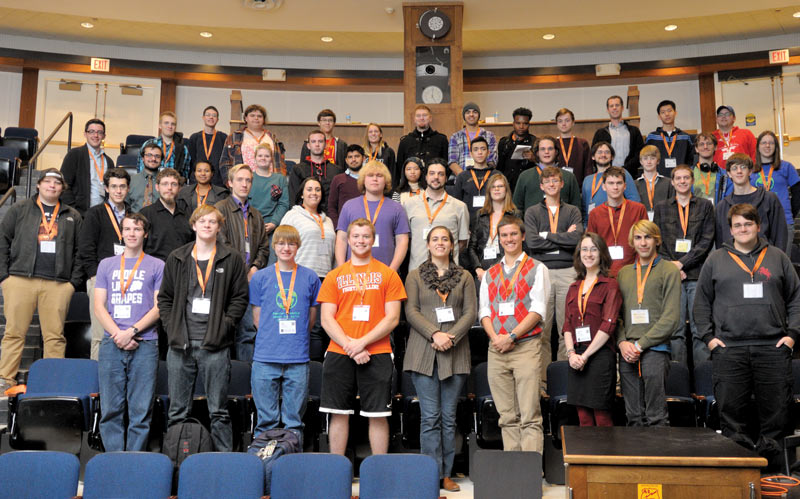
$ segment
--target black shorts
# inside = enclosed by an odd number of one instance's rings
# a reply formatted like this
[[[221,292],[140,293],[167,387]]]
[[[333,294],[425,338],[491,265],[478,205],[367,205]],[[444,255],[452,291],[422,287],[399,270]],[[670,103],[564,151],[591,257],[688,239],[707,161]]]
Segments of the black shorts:
[[[392,357],[389,353],[372,355],[368,363],[359,365],[348,356],[332,352],[327,352],[323,364],[323,374],[320,412],[339,414],[354,414],[355,400],[357,394],[360,399],[360,415],[366,417],[386,417],[391,416],[391,396],[392,374],[394,369]]]

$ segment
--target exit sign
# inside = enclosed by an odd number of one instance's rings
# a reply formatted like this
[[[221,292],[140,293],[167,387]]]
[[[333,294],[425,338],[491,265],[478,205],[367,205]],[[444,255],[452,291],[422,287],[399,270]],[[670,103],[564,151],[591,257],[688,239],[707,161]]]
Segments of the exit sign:
[[[789,49],[783,49],[781,50],[773,50],[769,52],[769,62],[772,64],[781,64],[789,62]]]
[[[108,72],[110,71],[110,59],[98,58],[92,57],[90,67],[91,71]],[[788,61],[788,54],[787,59]]]

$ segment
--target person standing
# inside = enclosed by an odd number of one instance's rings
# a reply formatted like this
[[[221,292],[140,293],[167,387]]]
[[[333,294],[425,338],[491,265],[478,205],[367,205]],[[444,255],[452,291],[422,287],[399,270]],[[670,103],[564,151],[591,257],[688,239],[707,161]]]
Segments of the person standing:
[[[145,142],[142,146],[140,152],[140,159],[143,166],[138,173],[132,176],[128,193],[127,201],[130,205],[133,212],[138,212],[143,208],[152,204],[157,200],[159,195],[156,186],[156,180],[163,155],[161,147],[152,139]]]
[[[734,126],[736,118],[735,112],[732,106],[722,105],[716,109],[716,120],[718,129],[714,130],[713,134],[719,146],[714,156],[714,160],[721,168],[725,169],[727,160],[732,154],[739,153],[747,154],[755,162],[758,154],[756,139],[751,131]]]
[[[214,449],[219,452],[231,452],[233,448],[231,421],[226,407],[230,374],[230,348],[234,341],[236,326],[240,321],[248,305],[248,283],[243,261],[237,252],[225,244],[216,242],[224,218],[217,208],[210,205],[202,205],[191,214],[190,223],[196,235],[196,240],[173,251],[167,259],[158,298],[159,314],[168,339],[167,365],[170,403],[168,416],[169,426],[185,422],[189,416],[197,375],[202,374],[210,419],[210,431]]]
[[[786,254],[759,236],[760,217],[757,209],[750,204],[737,204],[728,211],[728,224],[734,239],[712,253],[703,266],[698,281],[694,312],[699,335],[709,348],[713,365],[714,394],[719,410],[722,433],[747,449],[754,450],[768,461],[768,469],[783,469],[783,441],[789,422],[789,409],[793,399],[792,352],[800,333],[800,279]],[[757,409],[757,438],[753,436],[751,401],[754,397]]]
[[[265,108],[257,104],[251,104],[243,111],[243,119],[246,127],[229,135],[225,141],[219,164],[219,176],[224,182],[228,177],[228,171],[236,165],[246,163],[252,170],[256,169],[255,155],[257,146],[263,143],[269,145],[274,153],[274,169],[286,175],[286,166],[282,146],[275,135],[265,127],[267,112]]]
[[[103,144],[106,134],[104,121],[95,118],[86,121],[84,135],[87,141],[83,146],[72,149],[65,155],[60,169],[65,182],[72,187],[65,191],[61,197],[64,204],[74,207],[83,216],[90,207],[103,204],[106,192],[104,182],[104,176],[106,171],[114,168],[114,161],[103,151]]]
[[[551,136],[543,136],[538,138],[534,146],[534,157],[538,159],[538,164],[522,173],[518,179],[513,195],[514,204],[524,213],[528,208],[541,202],[545,197],[540,187],[541,183],[540,177],[543,169],[550,166],[557,166],[558,155],[557,140]],[[562,175],[564,182],[564,187],[560,197],[564,202],[580,208],[581,204],[581,194],[579,185],[574,175],[567,170],[562,169]]]
[[[158,172],[155,178],[156,191],[159,196],[154,203],[143,208],[140,212],[147,218],[151,225],[148,237],[145,241],[145,253],[165,261],[172,251],[192,240],[192,233],[189,221],[190,214],[186,205],[177,202],[177,196],[180,186],[180,177],[177,171],[171,168],[167,168]]]
[[[39,310],[39,320],[43,341],[45,358],[64,358],[66,344],[63,329],[68,307],[75,289],[81,285],[83,272],[78,257],[79,242],[78,238],[82,221],[79,211],[60,202],[61,193],[68,188],[59,169],[49,168],[41,171],[37,184],[38,190],[35,196],[17,202],[8,210],[0,223],[0,278],[4,301],[5,329],[0,348],[0,393],[15,385],[27,332],[35,311]]]
[[[665,392],[670,360],[670,338],[679,325],[679,311],[681,295],[680,272],[674,265],[658,257],[658,248],[661,244],[661,236],[658,226],[647,220],[639,220],[630,229],[628,242],[636,251],[636,261],[622,268],[616,277],[623,300],[622,314],[624,327],[617,329],[616,343],[620,352],[619,373],[628,426],[668,426],[669,422]]]
[[[97,267],[97,280],[94,290],[94,315],[102,325],[104,336],[99,348],[98,371],[101,411],[100,430],[104,451],[147,451],[158,367],[158,336],[156,325],[159,315],[157,297],[163,276],[164,262],[143,252],[143,248],[150,224],[142,214],[127,213],[121,223],[125,250],[121,254],[103,259]]]
[[[261,215],[264,223],[264,229],[268,237],[268,247],[271,247],[272,234],[290,207],[288,181],[286,176],[275,170],[274,165],[274,153],[267,144],[260,144],[256,149],[256,168],[253,172],[253,179],[251,191],[249,198],[252,205]],[[268,263],[276,262],[274,252],[269,252]]]
[[[407,300],[405,310],[410,331],[402,369],[410,372],[420,405],[421,416],[420,433],[421,452],[432,457],[437,461],[442,488],[449,491],[457,491],[461,489],[451,478],[455,449],[456,411],[459,396],[470,370],[470,352],[468,334],[477,317],[477,306],[475,286],[471,275],[453,261],[454,239],[448,228],[437,226],[428,233],[427,244],[430,256],[428,260],[410,273],[406,281]]]
[[[197,207],[203,204],[209,204],[213,205],[229,196],[230,192],[224,187],[211,183],[215,175],[215,170],[213,165],[206,161],[197,161],[193,167],[193,174],[195,183],[183,185],[178,193],[178,200],[189,213],[193,212]]]
[[[660,158],[660,154],[658,150],[655,146],[649,145],[642,148],[640,154],[640,159],[642,170],[642,175],[635,180],[635,185],[642,203],[647,211],[649,220],[653,221],[654,209],[658,202],[672,198],[675,193],[671,182],[665,177],[658,173],[657,168]]]
[[[570,368],[567,379],[567,403],[576,406],[581,426],[613,426],[611,413],[615,396],[616,368],[616,358],[615,337],[622,300],[617,281],[607,275],[611,265],[611,258],[604,240],[595,233],[588,232],[583,235],[574,255],[574,266],[578,279],[571,284],[566,298],[564,336]]]
[[[658,173],[666,177],[671,177],[671,170],[681,164],[693,164],[694,154],[694,149],[691,137],[685,132],[674,125],[677,114],[677,108],[674,102],[670,100],[662,100],[657,106],[657,113],[663,125],[648,135],[644,145],[653,145],[659,149],[661,159],[658,166]]]
[[[330,109],[322,109],[317,116],[317,122],[319,129],[324,135],[324,145],[322,154],[326,163],[330,163],[337,166],[340,171],[345,167],[345,155],[349,145],[343,140],[334,136],[334,130],[336,123],[336,114]],[[309,143],[304,143],[300,153],[300,158],[302,162],[310,153]]]
[[[337,226],[340,214],[346,202],[361,195],[358,185],[359,173],[365,163],[365,153],[363,148],[357,144],[352,144],[348,146],[345,159],[347,168],[343,173],[336,174],[331,181],[329,194],[327,200],[327,214],[331,219],[336,227]]]
[[[479,127],[480,111],[479,106],[473,102],[468,102],[462,107],[462,117],[466,126],[452,134],[449,141],[448,159],[450,175],[457,176],[463,171],[475,164],[471,154],[471,142],[478,137],[482,137],[486,140],[488,147],[488,156],[486,161],[494,166],[497,162],[497,142],[494,132]]]
[[[610,120],[608,125],[597,130],[592,140],[592,147],[599,142],[608,142],[617,153],[611,165],[622,167],[634,178],[638,177],[639,157],[639,152],[644,145],[644,141],[640,129],[629,122],[622,119],[622,115],[624,111],[624,102],[622,96],[614,95],[607,99],[606,104]]]
[[[176,170],[183,178],[189,178],[190,174],[191,157],[181,134],[176,132],[177,124],[177,117],[175,113],[171,111],[163,111],[159,117],[159,136],[151,140],[162,151],[161,161],[157,169],[171,168]],[[138,172],[142,172],[145,165],[142,157],[139,157]]]
[[[494,166],[486,163],[489,152],[488,143],[483,137],[477,137],[471,141],[470,147],[471,155],[473,162],[472,166],[468,167],[457,176],[455,180],[455,184],[452,192],[454,197],[460,200],[466,204],[471,221],[477,211],[484,206],[487,195],[488,187],[485,183],[494,172]]]
[[[713,134],[707,133],[699,133],[695,139],[695,149],[699,158],[693,169],[695,179],[695,183],[693,187],[693,195],[702,198],[709,199],[714,206],[725,196],[729,188],[730,180],[724,169],[720,168],[714,160],[717,141]]]
[[[223,152],[228,135],[221,131],[217,130],[216,126],[219,120],[219,112],[215,106],[207,106],[203,111],[202,117],[204,126],[202,130],[191,135],[187,144],[191,161],[191,173],[190,180],[196,181],[195,173],[196,165],[202,161],[210,165],[213,176],[209,182],[214,185],[224,188],[225,184],[223,177],[219,174],[220,168],[220,159]]]
[[[498,143],[498,157],[497,170],[505,175],[510,185],[511,193],[515,189],[517,181],[522,172],[534,166],[533,146],[537,139],[529,130],[532,117],[532,113],[529,109],[521,107],[514,110],[512,114],[513,124],[513,131],[508,135],[501,138]]]
[[[414,121],[415,127],[413,131],[401,137],[397,152],[397,165],[404,165],[408,158],[415,157],[420,160],[419,167],[426,168],[434,158],[448,158],[449,140],[445,135],[432,129],[432,110],[424,104],[418,104],[414,110]],[[400,177],[399,172],[391,172],[395,183],[392,187],[397,187]]]
[[[324,132],[320,130],[314,130],[309,133],[307,143],[304,144],[304,151],[308,151],[307,155],[301,157],[301,162],[293,167],[289,176],[289,184],[290,196],[295,197],[299,191],[299,187],[305,178],[312,177],[317,178],[322,184],[326,200],[330,195],[330,189],[331,183],[335,176],[345,171],[334,163],[328,160],[325,155],[326,147],[326,136]],[[346,154],[342,150],[342,157]]]
[[[382,128],[378,124],[373,122],[368,124],[366,129],[363,149],[364,153],[364,161],[377,161],[383,164],[388,168],[390,173],[396,172],[396,157],[395,152],[386,142],[383,137]]]
[[[568,171],[574,175],[578,185],[582,185],[584,178],[593,172],[592,165],[592,159],[588,142],[584,139],[573,135],[572,132],[575,122],[574,113],[565,107],[557,111],[555,118],[556,125],[559,131],[558,143],[559,153],[558,166]]]
[[[525,228],[521,219],[504,215],[497,227],[505,254],[502,261],[496,264],[485,273],[479,291],[479,319],[489,339],[488,372],[490,390],[498,412],[504,451],[543,451],[542,417],[539,397],[542,354],[542,325],[546,322],[550,285],[548,267],[530,258],[523,250]]]
[[[412,198],[418,195],[427,188],[424,177],[420,159],[412,156],[406,159],[401,169],[401,178],[399,184],[392,193],[392,199],[400,203],[405,207],[406,203]]]
[[[612,146],[606,142],[597,142],[592,147],[591,152],[596,172],[584,178],[581,195],[584,220],[588,221],[590,213],[596,207],[606,202],[607,198],[606,191],[602,189],[604,172],[612,166],[612,162],[615,157],[615,152]],[[641,202],[634,179],[628,171],[623,169],[625,181],[624,198],[632,201]]]

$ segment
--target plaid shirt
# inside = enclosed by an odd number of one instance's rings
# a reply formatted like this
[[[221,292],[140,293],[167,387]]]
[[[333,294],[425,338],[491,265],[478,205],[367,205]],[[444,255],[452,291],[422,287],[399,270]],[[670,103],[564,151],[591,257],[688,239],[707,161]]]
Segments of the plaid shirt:
[[[450,137],[449,145],[448,164],[457,163],[462,169],[466,169],[466,159],[471,157],[469,149],[470,141],[467,136],[466,129],[462,128],[456,132]],[[496,165],[498,156],[497,149],[497,139],[493,132],[480,128],[478,135],[484,137],[488,143],[489,155],[487,159],[487,164]]]
[[[179,174],[188,179],[191,171],[191,158],[186,144],[182,141],[180,147],[184,148],[181,164],[175,166],[175,159],[176,155],[174,138],[173,140],[172,153],[171,155],[169,146],[165,151],[162,137],[158,136],[157,138],[152,140],[162,149],[163,157],[159,170],[166,168],[172,168],[178,171]],[[141,172],[144,167],[142,158],[140,153],[138,160],[138,171]],[[167,154],[170,157],[167,159]]]

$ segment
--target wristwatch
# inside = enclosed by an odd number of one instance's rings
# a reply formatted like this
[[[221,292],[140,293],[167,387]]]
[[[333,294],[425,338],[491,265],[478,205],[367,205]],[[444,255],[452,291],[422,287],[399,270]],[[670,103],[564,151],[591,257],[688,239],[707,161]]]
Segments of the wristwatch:
[[[139,332],[138,328],[137,328],[133,326],[132,327],[134,333],[134,337],[135,336],[139,334]]]
[[[517,341],[517,335],[514,333],[509,333],[509,337],[511,338],[512,342],[516,343]]]

